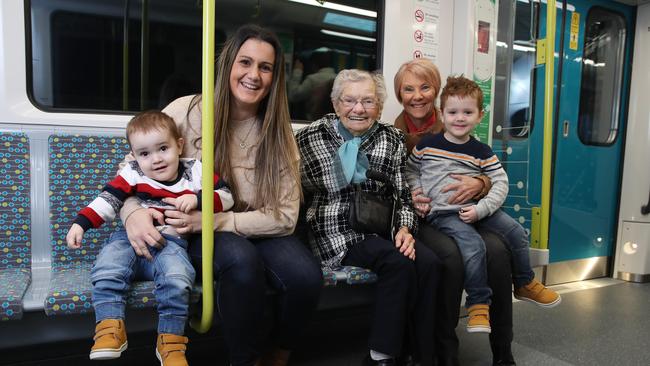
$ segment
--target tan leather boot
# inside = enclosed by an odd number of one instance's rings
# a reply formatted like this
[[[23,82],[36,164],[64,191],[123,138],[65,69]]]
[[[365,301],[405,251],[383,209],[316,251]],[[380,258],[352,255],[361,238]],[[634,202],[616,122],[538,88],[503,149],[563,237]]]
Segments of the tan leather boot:
[[[189,366],[185,356],[186,346],[188,339],[187,337],[171,334],[159,334],[157,339],[156,356],[160,361],[162,366]]]
[[[477,332],[486,333],[490,333],[491,331],[489,316],[489,305],[485,304],[477,304],[470,306],[468,310],[469,316],[467,327],[467,331],[471,333]]]
[[[124,321],[120,319],[105,319],[96,324],[94,340],[95,342],[91,349],[89,357],[92,360],[102,360],[119,358],[122,352],[126,350],[128,345]]]
[[[550,308],[558,305],[561,301],[561,296],[556,292],[546,287],[534,278],[529,284],[517,289],[515,289],[514,294],[517,299],[531,302],[541,307]]]

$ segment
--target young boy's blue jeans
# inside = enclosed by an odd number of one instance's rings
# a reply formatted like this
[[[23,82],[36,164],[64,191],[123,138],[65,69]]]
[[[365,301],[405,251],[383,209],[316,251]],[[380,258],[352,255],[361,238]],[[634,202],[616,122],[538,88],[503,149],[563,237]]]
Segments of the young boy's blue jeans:
[[[513,282],[515,289],[528,284],[533,280],[534,276],[529,260],[529,242],[524,228],[511,217],[502,211],[498,209],[494,214],[472,224],[468,224],[462,221],[457,212],[433,214],[427,217],[427,221],[452,238],[457,244],[464,261],[465,277],[464,283],[467,294],[466,307],[478,304],[489,304],[492,292],[487,283],[486,253],[485,244],[475,228],[482,228],[494,232],[504,238],[506,244],[510,250],[513,263]]]
[[[187,252],[187,242],[180,238],[164,234],[166,245],[160,249],[149,247],[153,260],[149,261],[143,257],[137,256],[128,239],[125,231],[121,230],[114,233],[103,246],[92,269],[91,276],[91,281],[93,285],[93,303],[97,322],[106,319],[125,319],[126,294],[134,279],[151,280],[155,282],[155,294],[159,316],[158,333],[168,333],[182,336],[188,316],[189,296],[195,277],[195,271],[190,262]]]

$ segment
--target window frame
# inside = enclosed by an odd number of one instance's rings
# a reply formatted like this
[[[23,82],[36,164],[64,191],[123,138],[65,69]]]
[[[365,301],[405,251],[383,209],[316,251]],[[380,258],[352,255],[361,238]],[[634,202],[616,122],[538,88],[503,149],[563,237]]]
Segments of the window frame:
[[[30,103],[37,109],[44,112],[51,113],[64,114],[68,113],[90,115],[119,115],[128,116],[138,112],[137,110],[104,109],[90,108],[76,108],[49,106],[39,102],[35,96],[34,79],[33,54],[32,49],[33,45],[32,24],[32,0],[25,0],[24,5],[25,45],[25,63],[26,79],[25,92]],[[384,33],[385,0],[376,0],[377,11],[376,26],[375,58],[376,62],[376,70],[382,70],[383,65]],[[291,123],[302,125],[310,123],[313,121],[310,121],[291,118]],[[287,73],[286,77],[291,76]],[[53,54],[50,52],[49,57]]]

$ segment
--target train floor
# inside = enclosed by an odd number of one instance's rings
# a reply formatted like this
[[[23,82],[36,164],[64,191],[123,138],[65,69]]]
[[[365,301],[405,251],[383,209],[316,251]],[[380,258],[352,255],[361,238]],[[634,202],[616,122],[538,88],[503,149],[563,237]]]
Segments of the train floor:
[[[514,301],[514,332],[513,353],[518,365],[550,366],[591,365],[647,365],[650,359],[650,350],[647,346],[650,323],[650,317],[646,314],[650,308],[650,284],[636,284],[606,278],[553,286],[563,296],[562,304],[552,309],[542,309],[528,303]],[[367,308],[343,314],[318,314],[301,339],[301,344],[293,354],[290,365],[297,366],[359,366],[366,353],[366,338],[368,330]],[[15,350],[24,353],[26,357],[0,357],[0,364],[7,359],[24,360],[8,364],[24,366],[85,365],[113,366],[118,365],[159,365],[154,354],[155,334],[151,333],[129,335],[129,348],[118,361],[90,362],[87,357],[90,341],[50,345],[34,350]],[[491,357],[487,336],[483,334],[469,334],[464,331],[467,318],[462,318],[457,329],[460,340],[460,361],[463,366],[491,366]],[[227,365],[224,341],[216,334],[192,338],[187,355],[191,365]]]

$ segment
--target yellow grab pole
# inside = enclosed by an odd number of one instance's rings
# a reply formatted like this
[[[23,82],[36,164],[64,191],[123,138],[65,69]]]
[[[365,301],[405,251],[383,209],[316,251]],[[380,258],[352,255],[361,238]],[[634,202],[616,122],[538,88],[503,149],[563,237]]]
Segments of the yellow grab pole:
[[[213,264],[214,248],[213,243],[214,239],[213,222],[214,168],[214,28],[215,0],[203,0],[203,34],[202,89],[202,161],[203,165],[202,176],[202,296],[202,312],[201,319],[192,319],[191,325],[198,333],[205,333],[210,329],[213,317],[214,292],[213,287]]]
[[[546,37],[546,65],[544,86],[544,113],[542,179],[541,208],[542,213],[540,223],[540,249],[548,249],[549,240],[551,185],[551,172],[553,144],[553,120],[554,72],[554,60],[556,21],[556,0],[547,0]]]

